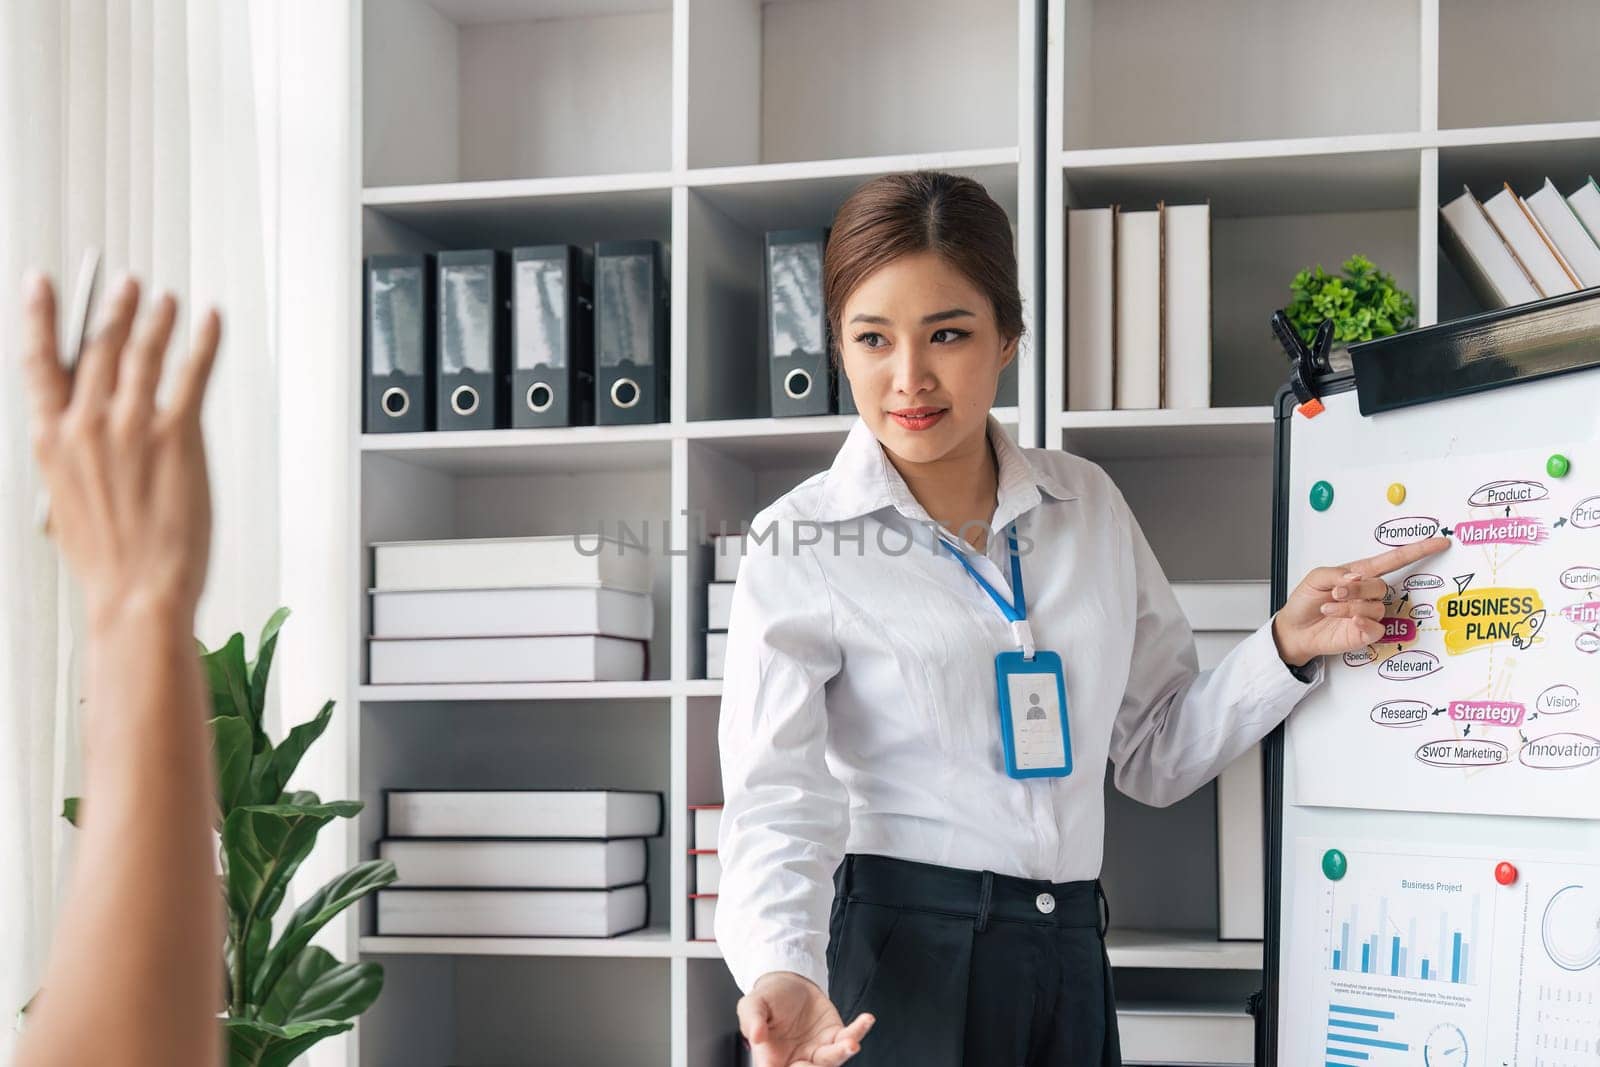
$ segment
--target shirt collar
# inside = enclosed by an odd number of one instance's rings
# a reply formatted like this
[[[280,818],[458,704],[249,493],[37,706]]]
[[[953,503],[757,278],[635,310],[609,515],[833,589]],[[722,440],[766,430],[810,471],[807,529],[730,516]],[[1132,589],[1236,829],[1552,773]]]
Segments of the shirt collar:
[[[910,520],[921,522],[932,521],[897,471],[867,424],[858,416],[826,475],[815,518],[826,523],[843,521],[891,507]],[[1042,502],[1041,490],[1058,500],[1077,499],[1077,494],[1049,472],[1035,466],[1020,447],[1016,445],[991,413],[987,417],[987,432],[998,462],[997,508],[994,518],[995,529],[1001,529]]]

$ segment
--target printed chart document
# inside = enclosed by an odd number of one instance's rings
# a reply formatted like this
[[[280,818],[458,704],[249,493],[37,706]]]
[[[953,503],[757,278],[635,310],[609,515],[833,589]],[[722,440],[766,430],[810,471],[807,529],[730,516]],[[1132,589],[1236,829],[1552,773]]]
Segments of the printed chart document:
[[[1290,917],[1293,929],[1304,931],[1287,963],[1285,987],[1314,993],[1285,1000],[1285,1033],[1301,1034],[1296,1047],[1284,1049],[1279,1061],[1292,1064],[1358,1063],[1365,1067],[1477,1067],[1573,1067],[1600,1062],[1600,857],[1518,856],[1516,881],[1502,886],[1494,876],[1498,856],[1466,850],[1412,853],[1381,844],[1357,848],[1342,844],[1348,872],[1337,881],[1321,876],[1300,878]],[[1291,854],[1302,871],[1316,870],[1334,840],[1300,839]]]
[[[1550,450],[1504,453],[1490,460],[1494,469],[1464,470],[1458,461],[1351,470],[1341,476],[1339,505],[1307,520],[1304,532],[1311,556],[1332,560],[1411,543],[1444,532],[1454,543],[1446,551],[1388,577],[1384,639],[1328,662],[1327,683],[1289,719],[1288,735],[1296,785],[1294,804],[1368,809],[1600,819],[1600,446],[1569,448],[1570,474],[1555,478],[1545,472]],[[1408,487],[1403,506],[1389,505],[1384,488],[1397,481]]]

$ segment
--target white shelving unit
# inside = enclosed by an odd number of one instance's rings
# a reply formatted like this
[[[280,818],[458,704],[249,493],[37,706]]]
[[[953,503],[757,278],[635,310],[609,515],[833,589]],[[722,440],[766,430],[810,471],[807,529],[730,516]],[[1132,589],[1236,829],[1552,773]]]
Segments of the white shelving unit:
[[[1421,325],[1481,310],[1438,246],[1437,209],[1466,185],[1485,199],[1507,181],[1527,193],[1549,176],[1566,192],[1600,167],[1600,97],[1594,92],[1592,43],[1600,37],[1600,6],[1568,0],[1353,0],[1334,9],[1310,0],[1219,0],[1201,5],[1161,0],[1068,0],[1050,5],[1043,77],[1044,441],[1098,461],[1121,486],[1171,579],[1264,579],[1270,575],[1272,400],[1287,367],[1267,324],[1272,310],[1287,303],[1293,273],[1318,262],[1331,271],[1353,252],[1367,254],[1417,298]],[[1066,212],[1077,207],[1151,208],[1158,199],[1173,205],[1209,201],[1212,209],[1213,392],[1208,409],[1074,411],[1066,395]],[[1233,985],[1204,1003],[1220,972],[1244,980],[1261,967],[1261,944],[1216,940],[1215,804],[1210,789],[1160,813],[1108,794],[1105,875],[1114,923],[1112,962],[1138,978],[1118,985],[1130,1063],[1249,1063],[1249,1044],[1240,1045],[1243,1004]],[[1172,893],[1174,870],[1198,893]]]
[[[359,563],[359,631],[351,637],[364,665],[370,542],[393,539],[589,532],[623,522],[654,549],[656,621],[645,682],[592,684],[379,686],[353,678],[353,790],[368,804],[357,829],[360,857],[372,856],[382,829],[382,790],[395,787],[611,787],[659,790],[666,797],[667,832],[650,846],[651,926],[611,940],[377,937],[370,902],[354,920],[353,947],[386,967],[386,989],[350,1043],[350,1067],[524,1064],[715,1067],[731,1061],[737,991],[714,943],[689,939],[687,805],[721,800],[715,734],[721,682],[706,679],[700,642],[709,556],[693,549],[700,529],[737,524],[832,460],[852,418],[770,419],[764,397],[762,251],[765,230],[826,224],[851,189],[876,174],[927,167],[975,176],[1008,211],[1015,227],[1029,338],[1002,383],[996,415],[1024,445],[1040,443],[1042,369],[1036,357],[1039,210],[1036,71],[1044,5],[1017,0],[365,0],[360,48],[363,185],[358,202],[364,254],[652,237],[666,248],[670,291],[671,420],[654,426],[363,435],[359,410],[350,414],[360,505],[349,548]],[[947,57],[928,62],[885,61],[888,41],[895,57]]]
[[[1416,295],[1423,324],[1474,310],[1470,293],[1437,249],[1437,206],[1467,182],[1481,194],[1552,177],[1565,187],[1600,164],[1600,112],[1589,73],[1600,8],[1574,0],[1353,0],[1334,9],[1313,0],[772,0],[363,0],[360,104],[363,253],[653,237],[669,252],[671,420],[655,426],[363,436],[353,409],[350,436],[360,509],[347,547],[358,564],[356,651],[365,645],[369,542],[402,538],[567,533],[625,521],[656,544],[656,626],[646,681],[584,685],[374,687],[352,676],[352,790],[369,804],[357,831],[361,857],[374,854],[385,787],[610,786],[661,790],[670,818],[650,853],[651,927],[608,941],[376,937],[369,904],[354,920],[353,946],[387,967],[386,991],[349,1044],[351,1067],[506,1063],[715,1067],[728,1061],[737,993],[714,943],[689,939],[686,805],[721,799],[715,736],[721,683],[703,678],[705,554],[684,551],[704,524],[736,524],[830,461],[850,419],[772,420],[762,398],[761,235],[770,228],[826,224],[845,195],[868,176],[922,166],[978,178],[1013,217],[1029,336],[996,404],[1021,444],[1067,448],[1101,462],[1120,483],[1172,579],[1265,577],[1269,558],[1271,402],[1283,365],[1265,324],[1297,268],[1365,252]],[[1064,397],[1064,211],[1075,206],[1147,206],[1209,197],[1214,215],[1214,407],[1198,411],[1069,412]],[[1215,799],[1210,789],[1159,813],[1108,795],[1107,881],[1115,923],[1109,943],[1126,1025],[1143,1062],[1163,1062],[1162,1041],[1189,1040],[1187,1062],[1239,1063],[1241,997],[1261,964],[1261,944],[1215,938]],[[1185,871],[1191,891],[1172,895],[1172,871]]]

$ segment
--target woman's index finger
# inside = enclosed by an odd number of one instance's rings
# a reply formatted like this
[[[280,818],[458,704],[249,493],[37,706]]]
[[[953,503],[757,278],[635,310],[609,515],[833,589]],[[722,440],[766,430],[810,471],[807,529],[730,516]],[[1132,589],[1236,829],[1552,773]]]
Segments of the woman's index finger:
[[[1440,534],[1430,538],[1404,545],[1350,564],[1349,571],[1368,577],[1377,577],[1394,571],[1442,551],[1451,545],[1451,539]]]

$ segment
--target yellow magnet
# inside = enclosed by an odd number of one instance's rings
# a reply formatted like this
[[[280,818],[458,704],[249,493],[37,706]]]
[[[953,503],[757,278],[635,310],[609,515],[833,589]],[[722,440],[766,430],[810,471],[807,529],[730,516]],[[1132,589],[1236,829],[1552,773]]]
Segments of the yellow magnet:
[[[1406,490],[1403,484],[1397,482],[1391,484],[1387,490],[1387,498],[1391,504],[1398,506],[1403,503],[1406,497]]]

